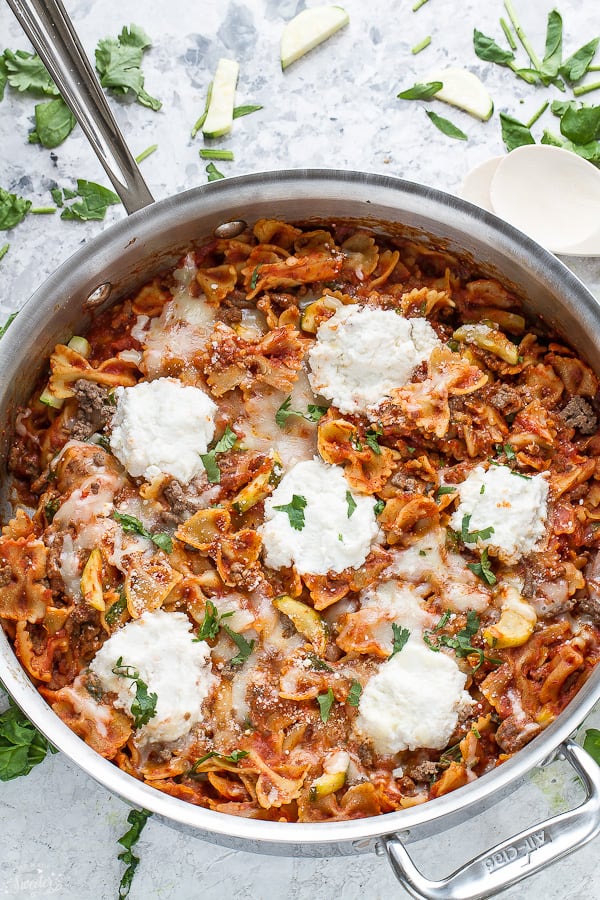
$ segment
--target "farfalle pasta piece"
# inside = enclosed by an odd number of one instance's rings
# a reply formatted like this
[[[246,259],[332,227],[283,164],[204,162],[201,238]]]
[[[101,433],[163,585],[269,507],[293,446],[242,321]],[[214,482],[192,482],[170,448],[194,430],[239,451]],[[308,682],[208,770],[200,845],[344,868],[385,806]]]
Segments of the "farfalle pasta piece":
[[[47,549],[42,540],[35,540],[30,537],[11,538],[4,536],[0,539],[0,617],[23,622],[38,622],[43,620],[52,597],[51,592],[44,582],[46,571]]]
[[[221,265],[204,269],[198,269],[196,276],[196,281],[200,286],[208,302],[216,304],[224,300],[231,291],[235,288],[237,281],[237,269],[232,265]]]
[[[65,345],[58,344],[50,359],[51,374],[48,389],[53,396],[59,400],[66,399],[74,396],[72,385],[81,378],[86,380],[109,387],[124,386],[132,386],[137,383],[139,376],[139,370],[136,363],[116,358],[106,360],[95,368],[79,353]]]
[[[274,244],[289,250],[293,247],[294,241],[300,237],[302,231],[291,224],[272,219],[263,219],[258,219],[253,228],[253,232],[260,244]]]
[[[335,279],[342,269],[344,258],[341,253],[334,254],[313,252],[302,256],[288,256],[284,261],[260,264],[257,269],[248,267],[243,270],[249,288],[248,299],[252,299],[265,290],[282,289],[287,289],[316,282],[325,282]],[[253,287],[251,282],[256,274],[256,282]]]
[[[158,609],[183,576],[166,563],[156,562],[150,563],[137,559],[131,561],[126,575],[124,588],[127,601],[127,607],[132,618],[137,619],[145,612]]]

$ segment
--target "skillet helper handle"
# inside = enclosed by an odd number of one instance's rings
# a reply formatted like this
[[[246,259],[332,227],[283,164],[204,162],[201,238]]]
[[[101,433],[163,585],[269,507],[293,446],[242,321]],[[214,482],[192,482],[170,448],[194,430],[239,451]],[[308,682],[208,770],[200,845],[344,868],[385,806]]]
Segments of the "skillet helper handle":
[[[443,880],[431,882],[418,870],[398,837],[392,835],[382,838],[380,842],[396,876],[407,892],[418,900],[479,900],[494,895],[549,865],[590,841],[600,832],[600,767],[585,750],[572,740],[567,740],[560,748],[561,755],[572,765],[583,783],[586,793],[585,801],[574,809],[546,820],[511,837],[475,858]]]
[[[85,133],[128,213],[132,213],[152,203],[153,198],[126,144],[70,19],[60,0],[6,0],[52,77],[62,96]]]

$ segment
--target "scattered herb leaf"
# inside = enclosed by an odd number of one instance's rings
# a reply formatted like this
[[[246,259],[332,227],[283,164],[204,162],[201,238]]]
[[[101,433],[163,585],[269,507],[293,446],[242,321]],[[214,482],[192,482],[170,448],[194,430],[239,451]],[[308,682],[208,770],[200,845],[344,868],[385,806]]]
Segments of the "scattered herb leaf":
[[[283,402],[275,414],[275,422],[282,430],[285,426],[288,418],[292,416],[300,417],[315,423],[319,421],[322,416],[327,412],[327,407],[320,406],[313,404],[308,404],[306,413],[296,410],[291,409],[291,396],[288,396]]]
[[[3,54],[6,79],[10,86],[20,92],[30,92],[36,94],[44,94],[58,97],[59,92],[38,55],[19,50],[15,52],[6,49]]]
[[[143,54],[151,45],[150,39],[140,27],[133,24],[128,28],[124,27],[117,38],[107,38],[100,40],[95,52],[96,66],[102,86],[111,90],[116,94],[124,95],[131,91],[140,104],[156,111],[161,108],[162,103],[148,94],[144,88],[144,77],[141,68]]]
[[[8,781],[19,777],[28,775],[33,768],[44,760],[48,752],[55,753],[55,749],[27,718],[16,705],[9,699],[9,708],[0,714],[0,781]]]
[[[314,654],[310,653],[306,655],[310,661],[313,668],[317,670],[321,670],[325,671],[334,672],[333,668],[329,665],[323,660]]]
[[[469,531],[470,522],[471,518],[471,514],[465,514],[462,519],[460,536],[463,543],[476,543],[478,539],[487,540],[494,532],[494,528],[490,526],[484,529]]]
[[[31,201],[10,193],[0,188],[0,230],[8,230],[21,223],[31,208]]]
[[[491,568],[488,556],[488,551],[486,547],[481,554],[480,563],[469,563],[468,568],[490,586],[494,585],[497,580]]]
[[[330,686],[326,693],[320,694],[317,696],[317,700],[320,710],[320,716],[323,723],[327,723],[333,705],[335,701],[334,694]]]
[[[350,518],[354,512],[357,506],[356,502],[353,497],[349,489],[346,493],[346,500],[348,508],[347,513],[347,517]]]
[[[238,439],[236,434],[228,425],[222,436],[217,442],[214,448],[205,454],[199,454],[204,466],[209,483],[214,484],[220,483],[221,477],[221,473],[220,468],[216,460],[216,455],[222,453],[226,452],[233,448]]]
[[[149,693],[147,684],[141,678],[138,670],[134,667],[129,665],[123,664],[123,658],[119,657],[115,665],[112,669],[113,674],[130,680],[134,682],[136,687],[136,695],[131,705],[131,714],[134,720],[134,724],[135,728],[139,728],[148,723],[156,714],[157,693]]]
[[[118,512],[114,509],[113,516],[126,533],[135,533],[152,541],[154,544],[167,553],[171,553],[173,548],[171,536],[166,533],[152,533],[147,530],[139,519],[131,515]]]
[[[360,699],[362,692],[362,685],[357,681],[353,681],[350,688],[348,695],[346,699],[346,703],[354,707],[358,707]]]
[[[212,162],[207,165],[205,170],[208,176],[208,183],[218,180],[224,179],[225,177],[215,166]]]
[[[476,29],[474,29],[473,36],[473,42],[475,54],[481,59],[485,61],[492,62],[505,66],[515,59],[514,54],[509,50],[505,50],[498,45],[494,40]]]
[[[374,514],[377,516],[381,514],[385,508],[385,501],[378,499],[374,505]]]
[[[390,659],[399,652],[401,651],[407,642],[410,636],[410,632],[407,628],[401,627],[396,623],[392,622],[393,642],[392,652],[388,658]]]
[[[239,118],[248,115],[260,110],[264,107],[261,105],[243,105],[233,108],[233,119]]]
[[[303,529],[305,523],[304,510],[307,505],[306,499],[300,495],[293,494],[292,499],[288,504],[274,506],[272,509],[286,513],[289,519],[290,526],[294,529],[299,531]]]
[[[118,900],[124,900],[129,894],[133,878],[140,861],[138,857],[132,852],[132,848],[137,842],[145,826],[148,818],[153,814],[146,810],[131,810],[128,815],[127,820],[131,827],[118,841],[125,849],[118,855],[118,859],[125,863],[127,867],[120,881]]]
[[[562,63],[559,70],[560,75],[571,83],[575,83],[581,80],[588,70],[597,50],[600,38],[595,38],[583,46]]]
[[[200,766],[205,762],[211,759],[216,758],[225,762],[236,764],[242,759],[248,756],[250,752],[243,750],[235,750],[230,754],[222,754],[215,751],[211,751],[199,758],[190,769],[188,773],[190,775],[196,774]]]
[[[504,113],[500,113],[501,128],[503,141],[508,152],[512,151],[518,147],[536,143],[528,127],[511,116]]]
[[[396,96],[400,99],[409,100],[426,100],[430,99],[439,91],[443,88],[443,83],[438,81],[433,82],[421,83],[415,83],[412,87],[403,91]]]
[[[583,745],[584,750],[589,753],[598,765],[600,765],[600,730],[594,728],[586,729]]]
[[[29,143],[39,143],[46,148],[51,149],[61,144],[68,136],[76,125],[75,118],[62,98],[58,98],[43,103],[37,104],[34,109],[35,119],[35,130],[29,133]]]
[[[121,616],[127,606],[127,600],[124,591],[116,602],[112,604],[105,614],[105,621],[110,625],[114,624]]]
[[[70,220],[104,220],[108,206],[121,203],[120,198],[107,188],[90,181],[78,179],[76,195],[79,199],[69,207],[65,207],[61,214],[61,219]],[[63,193],[64,199],[71,199],[71,193],[64,189]]]
[[[434,112],[429,110],[425,110],[427,116],[440,131],[446,135],[454,139],[466,141],[468,140],[468,136],[460,129],[447,119],[438,115]]]
[[[222,625],[223,628],[231,639],[236,644],[239,653],[230,660],[231,665],[240,665],[246,661],[253,651],[255,643],[255,640],[247,641],[242,634],[235,632],[226,625]]]
[[[366,431],[365,440],[370,449],[377,455],[381,455],[381,450],[378,439],[382,436],[383,432],[381,425],[375,427],[371,427]]]

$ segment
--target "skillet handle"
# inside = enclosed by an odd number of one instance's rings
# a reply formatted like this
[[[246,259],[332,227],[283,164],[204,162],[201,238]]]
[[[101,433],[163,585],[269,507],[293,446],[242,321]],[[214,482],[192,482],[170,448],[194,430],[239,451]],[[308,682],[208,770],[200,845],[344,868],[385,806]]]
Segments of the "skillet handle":
[[[6,0],[50,73],[64,99],[78,121],[129,214],[152,203],[153,199],[137,165],[126,144],[72,24],[60,0]]]
[[[386,854],[396,876],[407,892],[418,900],[477,900],[492,896],[529,876],[586,844],[600,832],[600,767],[583,748],[570,739],[559,748],[566,760],[571,763],[584,785],[586,797],[583,803],[574,809],[548,819],[507,839],[472,860],[443,880],[431,882],[416,868],[403,844],[394,834],[381,839],[378,849]]]

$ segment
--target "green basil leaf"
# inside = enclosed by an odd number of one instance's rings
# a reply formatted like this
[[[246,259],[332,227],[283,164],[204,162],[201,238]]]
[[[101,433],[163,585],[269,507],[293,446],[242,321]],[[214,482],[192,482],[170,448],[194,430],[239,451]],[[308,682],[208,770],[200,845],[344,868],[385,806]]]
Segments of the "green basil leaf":
[[[435,126],[443,133],[451,138],[464,141],[468,141],[468,136],[460,129],[447,119],[438,115],[432,111],[428,110],[425,110],[426,114]]]
[[[582,107],[579,109],[570,108],[566,110],[561,119],[560,126],[560,131],[566,138],[574,143],[583,145],[600,137],[600,105],[589,107]]]
[[[151,534],[151,541],[160,549],[169,554],[173,552],[173,542],[171,536],[167,533],[161,532],[157,533]]]
[[[504,113],[500,113],[500,117],[502,134],[502,138],[508,152],[518,147],[536,143],[528,127],[524,124],[512,117]]]
[[[474,50],[477,56],[482,60],[496,63],[500,65],[506,65],[514,60],[514,54],[509,50],[505,50],[498,45],[494,40],[476,29],[474,29],[473,36],[473,40]]]
[[[575,83],[581,80],[586,73],[595,55],[598,45],[600,42],[600,38],[595,38],[579,49],[562,64],[559,71],[564,78],[571,83]]]
[[[113,674],[130,680],[135,683],[136,695],[131,704],[130,712],[134,720],[134,724],[135,728],[139,728],[148,723],[156,714],[157,694],[153,692],[148,692],[148,686],[141,678],[138,671],[135,667],[124,664],[120,656],[116,664],[112,669]]]
[[[51,149],[61,144],[68,136],[76,125],[76,121],[70,110],[61,97],[35,106],[35,132],[36,140],[30,142],[39,142],[46,148]]]
[[[230,660],[231,665],[239,665],[244,663],[252,653],[255,645],[255,640],[247,641],[242,634],[235,632],[227,626],[223,624],[223,628],[231,639],[236,644],[239,653]]]
[[[354,707],[358,707],[360,699],[362,692],[362,685],[357,681],[353,681],[350,688],[348,695],[346,699],[346,703]]]
[[[410,100],[425,100],[430,99],[439,91],[443,88],[443,83],[438,81],[433,82],[421,83],[416,83],[410,88],[396,95],[399,99]]]

